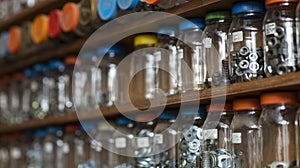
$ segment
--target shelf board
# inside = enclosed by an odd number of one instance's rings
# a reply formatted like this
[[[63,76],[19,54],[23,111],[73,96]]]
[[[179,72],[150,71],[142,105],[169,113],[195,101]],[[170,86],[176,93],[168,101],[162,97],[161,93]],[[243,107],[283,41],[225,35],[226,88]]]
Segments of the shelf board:
[[[26,20],[31,20],[38,14],[46,14],[50,12],[51,10],[56,9],[60,9],[64,4],[65,3],[69,1],[77,2],[80,0],[43,0],[45,1],[38,2],[35,6],[27,8],[26,8],[15,14],[9,17],[8,19],[1,21],[0,28],[0,32],[4,30],[7,30],[10,26],[14,25],[18,25],[22,22]]]
[[[197,92],[189,92],[182,95],[175,95],[167,97],[167,107],[178,107],[183,104],[187,104],[200,101],[201,104],[209,104],[212,98],[226,98],[230,100],[236,98],[243,96],[257,96],[264,92],[273,91],[277,91],[281,90],[286,91],[298,91],[300,84],[300,72],[297,72],[282,76],[277,76],[258,80],[254,81],[234,84],[228,86],[213,88],[215,89],[207,89]],[[101,117],[113,117],[120,114],[120,113],[137,114],[135,109],[130,105],[126,104],[124,105],[118,106],[118,110],[115,106],[109,107],[101,108],[101,112],[97,111],[83,113],[78,115],[75,113],[66,116],[58,117],[51,117],[41,120],[36,120],[30,121],[20,124],[8,126],[0,126],[0,133],[5,133],[24,130],[37,128],[52,125],[60,125],[73,122],[78,122],[78,117],[83,120],[95,119]],[[161,107],[165,107],[161,100],[157,100],[152,102],[151,110],[155,111],[155,109]],[[143,110],[148,109],[147,103],[141,102],[136,108]]]

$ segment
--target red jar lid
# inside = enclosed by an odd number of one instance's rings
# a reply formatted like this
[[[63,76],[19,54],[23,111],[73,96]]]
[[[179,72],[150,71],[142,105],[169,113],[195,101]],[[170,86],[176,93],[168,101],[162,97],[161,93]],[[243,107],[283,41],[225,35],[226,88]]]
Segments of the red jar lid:
[[[60,35],[61,33],[61,29],[60,25],[61,19],[61,11],[59,10],[53,10],[49,15],[49,31],[48,33],[51,38],[54,38]]]

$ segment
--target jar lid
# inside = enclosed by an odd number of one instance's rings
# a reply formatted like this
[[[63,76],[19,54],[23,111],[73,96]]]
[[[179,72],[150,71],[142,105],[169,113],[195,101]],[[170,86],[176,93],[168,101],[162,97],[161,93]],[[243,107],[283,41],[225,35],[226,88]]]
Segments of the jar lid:
[[[177,111],[165,111],[159,115],[158,118],[161,119],[176,119],[177,115]]]
[[[134,121],[125,117],[120,117],[122,118],[117,118],[115,121],[116,124],[121,125],[127,124],[134,123]]]
[[[186,109],[182,110],[181,115],[201,115],[206,113],[206,112],[205,108],[201,107],[198,109],[190,108],[192,109]]]
[[[21,32],[21,28],[18,26],[14,26],[9,29],[8,45],[7,43],[8,47],[8,48],[11,53],[13,53],[19,50],[20,48],[20,44]]]
[[[49,65],[48,63],[49,68],[54,69],[64,69],[65,65],[63,61],[57,60],[53,60],[49,61]]]
[[[101,55],[112,53],[119,54],[123,54],[125,53],[125,49],[121,46],[119,45],[115,45],[111,47],[107,46],[103,46],[99,47],[98,51],[96,52],[99,54],[103,54]]]
[[[248,1],[246,2],[241,2],[234,5],[232,9],[232,14],[234,15],[242,13],[264,13],[265,11],[265,9],[263,3],[262,3],[258,1]]]
[[[34,65],[33,69],[36,71],[45,71],[47,67],[46,65],[42,64],[38,64]]]
[[[31,35],[32,39],[34,43],[40,43],[47,40],[48,36],[48,29],[49,27],[48,16],[44,15],[39,15],[35,17],[32,24]]]
[[[137,5],[139,1],[140,0],[117,0],[118,5],[121,10],[129,10],[134,9]]]
[[[282,103],[290,103],[297,104],[298,102],[298,94],[295,92],[277,92],[273,93],[266,93],[261,95],[261,103],[262,105],[266,105]]]
[[[205,18],[206,21],[217,19],[230,19],[231,17],[231,13],[228,11],[215,11],[217,12],[212,12],[207,14]]]
[[[274,4],[275,3],[279,3],[292,2],[296,2],[296,3],[300,1],[298,0],[266,0],[265,3],[267,5]]]
[[[50,126],[48,127],[47,128],[47,132],[50,133],[55,133],[59,131],[63,131],[63,127],[59,126]]]
[[[49,17],[49,32],[48,32],[50,37],[53,38],[54,38],[60,35],[61,33],[61,29],[60,25],[61,19],[61,11],[59,10],[52,10],[54,11],[50,12]]]
[[[152,45],[156,45],[157,43],[157,36],[150,34],[144,34],[142,35],[138,35],[134,37],[134,45],[135,47],[141,45],[147,45],[151,44]]]
[[[18,80],[22,80],[24,78],[24,74],[20,72],[18,73],[13,74],[13,79]]]
[[[66,65],[69,65],[76,64],[77,58],[77,56],[69,56],[65,58],[64,61]]]
[[[76,3],[71,2],[67,2],[63,7],[61,15],[62,15],[61,21],[61,25],[62,29],[66,32],[70,32],[74,30],[77,26],[79,22],[79,9]]]
[[[32,77],[33,75],[33,70],[28,68],[29,69],[25,69],[23,72],[24,76],[28,77]]]
[[[204,29],[205,27],[205,23],[203,19],[198,18],[195,18],[187,20],[181,22],[179,25],[179,29],[182,30],[197,28]]]
[[[79,124],[69,124],[65,126],[64,129],[66,132],[74,132],[80,129],[80,128]]]
[[[140,122],[145,122],[152,121],[156,119],[156,115],[154,114],[139,114],[141,115],[137,115],[135,118],[135,121]]]
[[[35,136],[40,137],[44,137],[48,134],[47,133],[45,129],[40,129],[35,132]]]
[[[159,29],[158,29],[157,33],[160,34],[172,36],[175,36],[177,31],[178,30],[174,27],[163,27]]]
[[[79,5],[80,6],[79,10],[80,8],[79,23],[82,25],[86,25],[91,22],[92,19],[95,18],[96,12],[96,7],[95,0],[83,0],[85,1],[81,1]]]
[[[259,99],[237,99],[233,101],[233,109],[234,111],[245,110],[259,110],[261,109],[259,101]]]
[[[231,111],[232,109],[232,104],[227,103],[223,104],[218,104],[217,103],[213,104],[207,105],[206,110],[208,112],[212,112],[227,111]]]
[[[81,123],[80,130],[83,130],[88,131],[93,130],[97,128],[97,124],[96,123],[88,122],[83,122],[85,123]]]
[[[146,0],[144,1],[148,4],[158,4],[163,0]]]
[[[98,13],[101,19],[105,21],[110,20],[111,20],[117,17],[118,13],[117,4],[117,0],[99,0],[98,5]]]

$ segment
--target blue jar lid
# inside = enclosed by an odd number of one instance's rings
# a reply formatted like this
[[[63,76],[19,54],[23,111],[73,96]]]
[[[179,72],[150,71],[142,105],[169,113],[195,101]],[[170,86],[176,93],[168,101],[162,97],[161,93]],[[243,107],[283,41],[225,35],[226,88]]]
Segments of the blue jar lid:
[[[129,119],[125,117],[120,117],[122,118],[117,118],[115,121],[116,124],[121,125],[127,124],[134,123],[134,121]]]
[[[206,113],[206,111],[204,107],[200,107],[197,111],[197,109],[184,109],[181,113],[181,115],[201,115]]]
[[[249,1],[245,2],[241,2],[234,5],[232,9],[232,14],[234,15],[242,13],[264,13],[265,11],[264,4],[260,2],[256,1]]]
[[[35,136],[40,137],[44,137],[48,134],[47,133],[45,129],[38,129],[40,130],[36,130],[35,135]]]
[[[158,119],[173,119],[174,117],[174,120],[177,116],[177,112],[175,111],[167,111],[163,112],[160,116],[159,114]]]
[[[179,29],[182,30],[196,28],[204,29],[205,27],[205,21],[202,19],[198,18],[195,18],[187,20],[181,22],[179,25]]]
[[[34,65],[33,69],[36,71],[45,71],[47,68],[47,66],[43,64],[38,64]]]
[[[118,13],[117,2],[117,0],[99,0],[98,5],[98,13],[101,19],[105,21],[110,20],[111,20],[117,17]]]
[[[48,127],[47,128],[47,132],[50,133],[55,133],[59,131],[63,131],[63,127],[57,126],[50,126]]]
[[[98,54],[105,55],[111,53],[119,54],[123,54],[125,53],[125,49],[121,46],[119,45],[115,45],[111,47],[106,46],[102,46],[98,48],[98,52],[97,52]]]
[[[89,51],[91,52],[85,52],[80,55],[81,57],[81,58],[85,59],[89,59],[96,56],[95,52]]]
[[[80,130],[91,131],[89,130],[97,129],[97,124],[92,122],[84,122],[86,123],[81,123]]]
[[[159,29],[158,29],[157,33],[160,34],[172,36],[176,35],[177,31],[178,30],[174,27],[164,27]]]
[[[23,72],[23,73],[25,76],[26,77],[32,77],[34,73],[33,70],[28,68],[29,69],[25,69]]]
[[[117,0],[118,7],[122,10],[129,10],[134,9],[137,5],[139,1],[140,0]]]
[[[54,60],[50,61],[48,65],[49,65],[49,68],[54,69],[64,69],[65,65],[63,61],[57,60]]]

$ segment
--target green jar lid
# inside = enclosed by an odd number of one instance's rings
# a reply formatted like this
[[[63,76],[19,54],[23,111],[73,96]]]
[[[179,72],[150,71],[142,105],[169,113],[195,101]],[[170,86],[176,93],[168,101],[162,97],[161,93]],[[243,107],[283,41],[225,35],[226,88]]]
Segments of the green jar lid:
[[[205,18],[206,21],[216,19],[230,19],[231,17],[231,12],[229,11],[218,11],[216,12],[212,12],[207,14]]]

